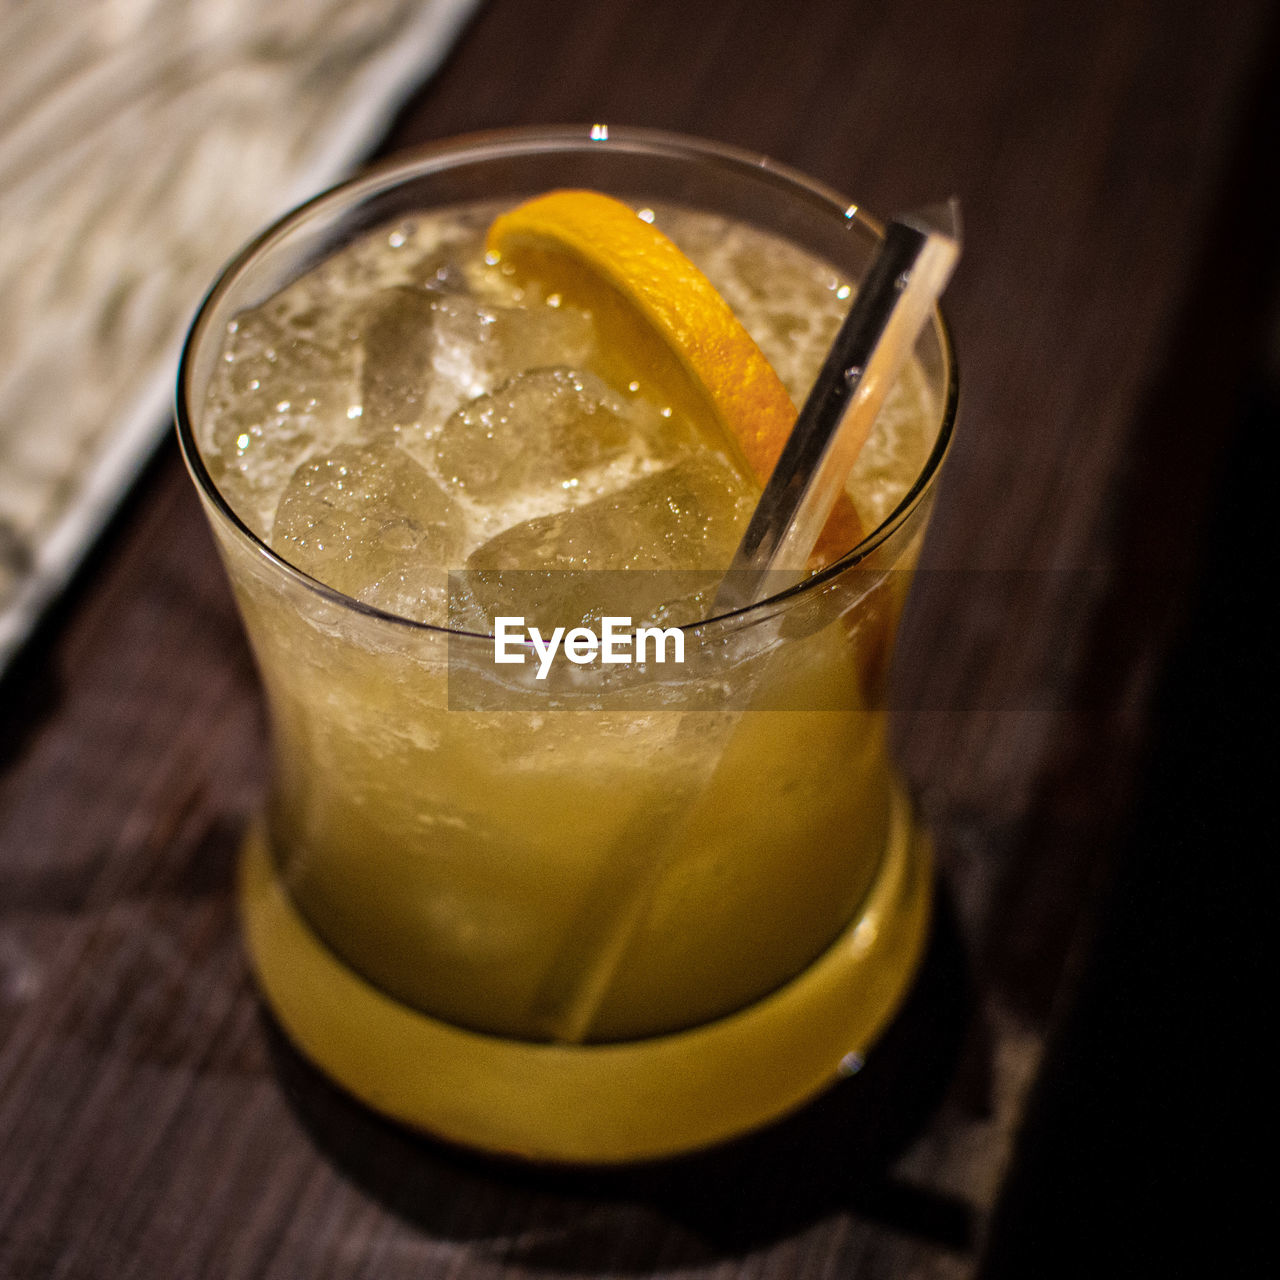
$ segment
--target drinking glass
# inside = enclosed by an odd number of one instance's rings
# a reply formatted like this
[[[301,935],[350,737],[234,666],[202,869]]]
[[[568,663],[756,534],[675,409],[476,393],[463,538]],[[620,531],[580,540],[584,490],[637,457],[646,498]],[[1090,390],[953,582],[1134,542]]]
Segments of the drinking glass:
[[[885,687],[898,617],[954,424],[957,373],[941,317],[925,328],[915,354],[928,389],[928,457],[892,511],[844,558],[758,605],[684,627],[692,654],[682,666],[633,672],[606,690],[580,681],[538,686],[531,668],[495,667],[493,640],[472,619],[440,627],[392,615],[336,592],[288,563],[235,514],[201,451],[201,423],[229,322],[371,230],[415,214],[489,202],[499,208],[557,187],[595,188],[629,201],[693,208],[782,237],[857,281],[880,231],[846,199],[779,165],[724,146],[670,135],[599,127],[483,134],[391,160],[312,200],[265,231],[224,270],[197,315],[180,362],[177,432],[247,628],[270,714],[272,771],[262,814],[245,839],[239,896],[251,963],[266,1002],[299,1050],[366,1104],[408,1125],[483,1149],[538,1159],[590,1163],[649,1158],[709,1145],[765,1123],[804,1102],[862,1058],[901,1002],[925,944],[931,885],[929,844],[886,752]],[[626,603],[627,579],[600,581]]]

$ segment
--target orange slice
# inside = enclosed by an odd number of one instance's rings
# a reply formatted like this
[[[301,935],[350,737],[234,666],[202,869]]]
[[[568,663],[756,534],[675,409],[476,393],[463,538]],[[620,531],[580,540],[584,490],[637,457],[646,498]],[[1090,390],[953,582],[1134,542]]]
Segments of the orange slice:
[[[570,305],[591,312],[601,340],[605,375],[622,386],[636,381],[697,424],[711,422],[744,471],[765,485],[797,416],[796,409],[778,375],[714,286],[669,238],[625,204],[592,190],[558,190],[532,199],[495,219],[485,242],[489,256],[511,270],[518,282],[532,281]],[[846,497],[837,504],[819,542],[817,558],[828,561],[851,549],[863,534],[853,505]]]

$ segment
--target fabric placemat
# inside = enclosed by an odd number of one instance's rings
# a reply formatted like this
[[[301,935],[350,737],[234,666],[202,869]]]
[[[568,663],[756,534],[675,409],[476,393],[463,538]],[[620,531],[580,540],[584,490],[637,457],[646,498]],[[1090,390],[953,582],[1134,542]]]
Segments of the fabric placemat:
[[[166,429],[180,340],[203,291],[232,252],[273,217],[336,180],[371,147],[406,94],[434,71],[481,0],[223,0],[78,0],[73,4],[0,0],[0,673],[72,573]]]

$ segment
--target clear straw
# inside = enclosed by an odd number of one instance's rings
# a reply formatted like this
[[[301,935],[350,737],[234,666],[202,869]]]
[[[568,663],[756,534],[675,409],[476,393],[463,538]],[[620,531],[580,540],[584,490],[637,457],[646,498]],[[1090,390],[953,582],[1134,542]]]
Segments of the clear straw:
[[[782,588],[788,575],[802,578],[814,549],[888,392],[907,361],[953,271],[960,252],[959,202],[954,200],[908,215],[891,222],[776,464],[715,600],[716,613],[747,606]]]

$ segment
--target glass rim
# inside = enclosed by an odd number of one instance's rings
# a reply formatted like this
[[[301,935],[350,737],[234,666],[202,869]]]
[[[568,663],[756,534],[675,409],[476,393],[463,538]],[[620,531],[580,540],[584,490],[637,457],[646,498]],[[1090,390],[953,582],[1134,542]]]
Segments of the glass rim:
[[[181,452],[196,488],[217,514],[263,560],[287,578],[327,602],[385,624],[444,636],[492,640],[492,635],[404,617],[349,596],[302,571],[278,553],[239,516],[219,488],[205,464],[188,407],[193,358],[215,306],[262,251],[327,205],[339,205],[413,179],[465,164],[519,154],[532,155],[596,147],[707,164],[765,178],[881,238],[883,226],[858,205],[826,185],[770,157],[716,141],[660,130],[596,124],[575,126],[524,126],[475,132],[409,149],[370,165],[285,212],[248,241],[219,271],[197,308],[183,341],[175,389],[175,424]],[[948,452],[954,435],[959,395],[958,371],[951,331],[941,306],[934,307],[934,325],[944,363],[941,414],[937,437],[910,487],[886,517],[844,555],[791,586],[754,603],[680,625],[682,632],[721,624],[746,625],[822,588],[866,560],[906,522],[925,498]]]

